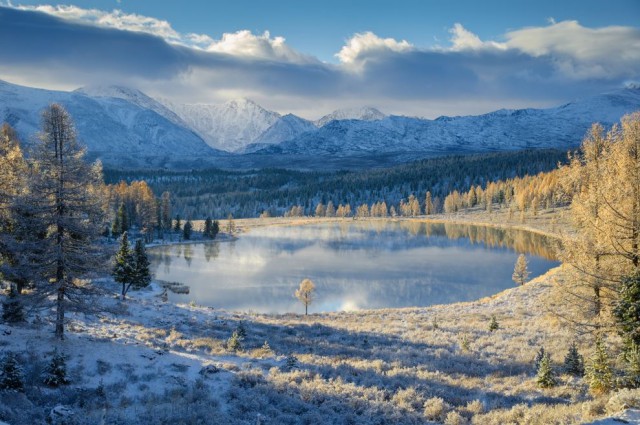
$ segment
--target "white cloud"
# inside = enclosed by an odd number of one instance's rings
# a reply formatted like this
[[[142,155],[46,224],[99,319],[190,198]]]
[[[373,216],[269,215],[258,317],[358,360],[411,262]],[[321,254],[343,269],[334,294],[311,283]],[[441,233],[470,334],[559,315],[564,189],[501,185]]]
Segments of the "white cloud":
[[[452,36],[450,40],[452,44],[450,50],[455,51],[474,50],[488,48],[494,48],[503,50],[507,47],[504,44],[491,41],[484,42],[475,34],[467,30],[459,23],[455,23],[453,27],[449,31]]]
[[[21,5],[13,7],[21,10],[36,11],[46,13],[64,19],[81,23],[86,23],[108,28],[140,32],[146,33],[160,37],[170,42],[176,43],[180,43],[183,37],[176,31],[171,26],[167,21],[136,14],[127,14],[120,10],[116,9],[110,12],[94,9],[86,9],[71,5],[44,5],[30,6]]]
[[[414,46],[405,40],[399,41],[392,38],[382,38],[371,32],[357,33],[347,41],[347,42],[336,55],[342,64],[362,66],[368,56],[382,53],[395,52],[407,52],[413,50]]]
[[[266,60],[275,60],[298,63],[305,63],[317,61],[310,56],[303,55],[296,51],[286,44],[283,37],[271,37],[268,31],[260,35],[255,35],[247,30],[241,30],[234,33],[223,33],[221,40],[216,40],[208,35],[192,33],[182,34],[173,29],[168,21],[142,15],[125,13],[119,9],[115,9],[109,12],[96,9],[86,9],[71,5],[12,6],[9,2],[8,6],[21,10],[42,12],[66,20],[107,28],[145,33],[159,37],[170,43],[208,51],[243,57]]]
[[[581,26],[577,21],[563,21],[543,27],[534,27],[508,32],[506,47],[516,49],[536,57],[545,56],[553,57],[557,62],[558,69],[573,78],[609,78],[613,76],[630,76],[637,75],[640,58],[640,29],[631,27],[613,26],[592,29]]]
[[[310,62],[315,61],[311,57],[302,55],[287,45],[283,37],[277,37],[271,38],[270,34],[267,30],[261,35],[255,35],[247,30],[242,30],[234,33],[223,33],[221,40],[211,40],[210,44],[206,47],[206,51],[230,54],[236,56],[242,56],[250,58],[273,60],[278,60],[299,63]]]

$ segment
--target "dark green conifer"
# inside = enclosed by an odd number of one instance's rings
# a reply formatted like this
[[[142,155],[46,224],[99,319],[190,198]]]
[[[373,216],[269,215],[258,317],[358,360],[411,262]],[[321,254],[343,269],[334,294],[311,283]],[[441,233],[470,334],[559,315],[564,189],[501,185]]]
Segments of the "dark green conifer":
[[[122,288],[121,297],[124,299],[132,283],[135,278],[134,273],[135,273],[133,253],[132,253],[129,245],[127,232],[123,232],[120,242],[120,246],[116,254],[112,271],[112,276],[116,282],[122,284]]]
[[[549,388],[555,386],[557,382],[553,375],[553,371],[551,365],[549,354],[545,353],[540,362],[537,374],[536,381],[538,385],[542,388]]]
[[[10,352],[5,355],[2,363],[0,377],[0,390],[24,391],[23,372],[14,354]]]
[[[576,343],[577,342],[573,341],[569,348],[564,360],[564,368],[567,373],[577,376],[582,377],[584,374],[584,363],[583,356],[579,354]]]
[[[48,386],[53,387],[57,387],[63,385],[69,384],[69,381],[66,376],[66,361],[63,355],[59,353],[56,348],[51,361],[44,373],[43,379],[43,383]]]

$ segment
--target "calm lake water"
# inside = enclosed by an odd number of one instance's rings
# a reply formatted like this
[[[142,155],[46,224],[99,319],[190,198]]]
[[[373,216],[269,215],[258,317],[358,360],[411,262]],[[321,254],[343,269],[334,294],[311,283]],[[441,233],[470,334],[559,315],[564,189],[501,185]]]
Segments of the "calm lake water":
[[[473,300],[494,294],[515,285],[511,277],[519,252],[527,255],[532,279],[560,263],[555,261],[547,238],[527,232],[475,226],[400,222],[349,222],[298,226],[258,228],[244,234],[235,242],[212,242],[200,244],[167,246],[148,249],[156,279],[186,283],[190,288],[190,295],[170,294],[170,299],[180,302],[194,301],[198,304],[229,310],[281,313],[291,312],[304,313],[304,307],[293,295],[301,280],[308,277],[316,284],[316,298],[308,312],[420,306]]]

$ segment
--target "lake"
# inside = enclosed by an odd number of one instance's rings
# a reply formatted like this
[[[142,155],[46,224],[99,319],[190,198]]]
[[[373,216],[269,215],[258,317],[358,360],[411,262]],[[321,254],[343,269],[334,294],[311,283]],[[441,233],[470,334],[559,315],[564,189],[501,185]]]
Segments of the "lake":
[[[156,279],[187,284],[190,288],[190,294],[169,294],[171,301],[188,302],[229,310],[269,313],[304,313],[304,307],[293,295],[302,278],[311,278],[316,287],[316,297],[308,312],[344,311],[364,309],[422,306],[473,300],[492,295],[515,285],[511,278],[518,253],[526,253],[532,278],[540,275],[559,264],[554,258],[550,240],[543,236],[523,231],[464,225],[409,222],[347,220],[343,222],[293,226],[276,226],[257,228],[242,234],[237,241],[161,246],[148,249]]]

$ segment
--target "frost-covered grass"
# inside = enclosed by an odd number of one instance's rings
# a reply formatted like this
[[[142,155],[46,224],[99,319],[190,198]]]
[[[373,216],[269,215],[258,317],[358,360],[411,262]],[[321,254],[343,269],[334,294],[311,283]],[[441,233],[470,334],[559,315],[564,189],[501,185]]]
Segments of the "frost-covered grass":
[[[629,407],[640,407],[640,392],[624,390],[609,397],[592,399],[583,380],[562,373],[563,357],[576,335],[554,312],[565,309],[562,288],[569,275],[561,266],[525,285],[479,301],[421,308],[393,309],[301,315],[265,315],[234,313],[193,305],[177,305],[163,301],[159,284],[147,290],[134,292],[123,302],[114,297],[99,300],[112,312],[96,316],[71,314],[65,341],[54,340],[52,323],[31,314],[29,323],[12,326],[0,324],[0,358],[8,351],[16,353],[24,368],[25,393],[0,392],[0,420],[15,425],[47,422],[56,406],[68,424],[158,424],[382,424],[461,423],[494,424],[518,423],[537,424],[585,423]],[[40,378],[56,348],[67,356],[69,386],[46,388]],[[549,389],[537,388],[532,361],[541,345],[549,352],[560,385]],[[241,324],[247,330],[239,350],[232,350],[227,342]],[[586,358],[591,352],[591,338],[577,337],[579,350]],[[498,331],[488,330],[492,315],[499,323]],[[608,342],[614,348],[618,342],[613,334]],[[97,284],[114,285],[106,279]],[[71,409],[66,415],[60,405]]]
[[[557,372],[574,334],[547,308],[562,307],[559,288],[566,276],[560,267],[528,284],[476,302],[421,308],[300,315],[250,315],[229,313],[192,305],[175,305],[161,301],[159,288],[135,293],[125,303],[112,298],[103,302],[121,308],[119,313],[94,317],[72,316],[65,341],[55,341],[50,323],[32,323],[15,326],[0,325],[0,350],[16,352],[24,366],[26,389],[24,394],[1,392],[0,419],[12,424],[30,424],[47,419],[52,408],[61,404],[72,408],[73,416],[66,423],[251,423],[295,424],[304,423],[470,423],[580,423],[640,401],[638,393],[617,395],[619,401],[591,400],[583,380],[559,374],[560,385],[547,390],[536,387],[533,370],[533,357],[541,344],[550,354]],[[46,388],[39,379],[55,347],[66,355],[71,385],[57,389]],[[242,321],[247,334],[239,351],[228,350],[226,342]],[[501,328],[491,333],[488,328],[491,316],[495,315]],[[590,341],[578,339],[580,350],[585,355],[590,352]],[[289,369],[285,357],[295,355],[297,365]],[[266,340],[272,351],[260,349]]]

